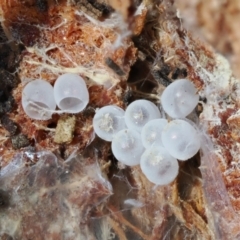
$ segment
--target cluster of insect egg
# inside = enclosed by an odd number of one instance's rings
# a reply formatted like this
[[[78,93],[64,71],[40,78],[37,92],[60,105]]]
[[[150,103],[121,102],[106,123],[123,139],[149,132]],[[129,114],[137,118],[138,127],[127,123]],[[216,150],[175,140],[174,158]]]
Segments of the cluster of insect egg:
[[[130,104],[125,111],[117,106],[106,106],[98,110],[95,115],[93,121],[93,126],[96,133],[99,137],[107,141],[111,141],[112,151],[117,160],[129,166],[140,165],[143,172],[150,181],[159,185],[164,185],[169,183],[174,180],[178,173],[178,164],[177,159],[183,161],[188,159],[195,155],[200,147],[200,142],[197,131],[193,125],[186,121],[178,118],[184,118],[194,109],[198,102],[199,97],[193,84],[184,78],[176,81],[167,87],[161,96],[161,102],[164,110],[173,120],[169,122],[161,117],[160,111],[152,102],[145,100],[137,100]],[[67,73],[60,76],[55,82],[54,87],[49,83],[43,80],[35,80],[27,84],[24,88],[22,94],[22,101],[23,109],[29,117],[39,120],[46,120],[51,118],[52,113],[57,112],[77,113],[82,111],[89,102],[89,94],[84,80],[76,74]],[[54,111],[57,105],[61,111]]]
[[[161,103],[164,110],[172,119],[169,123],[166,119],[162,118],[159,110],[152,102],[145,100],[137,100],[133,102],[127,107],[126,111],[114,105],[106,106],[98,110],[95,115],[93,121],[93,126],[96,133],[99,137],[107,141],[112,141],[111,145],[112,151],[117,160],[129,166],[140,165],[142,171],[148,179],[150,181],[158,185],[165,185],[170,183],[175,179],[178,174],[179,167],[177,159],[184,161],[194,156],[198,151],[200,147],[200,142],[197,129],[189,122],[180,118],[184,118],[193,111],[197,104],[199,99],[194,86],[189,80],[183,79],[174,82],[166,88],[161,96]]]
[[[63,111],[60,112],[73,113],[77,113],[82,111],[87,105],[89,101],[89,94],[85,82],[79,75],[70,73],[66,73],[58,77],[53,87],[49,82],[39,79],[29,82],[24,88],[22,94],[22,105],[25,112],[30,118],[38,120],[46,120],[50,119],[53,113],[55,113],[56,105]]]

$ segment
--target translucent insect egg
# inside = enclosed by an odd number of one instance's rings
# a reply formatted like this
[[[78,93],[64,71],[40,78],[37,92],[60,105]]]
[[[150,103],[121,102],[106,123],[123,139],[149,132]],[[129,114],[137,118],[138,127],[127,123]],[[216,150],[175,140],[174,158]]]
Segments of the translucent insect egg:
[[[163,128],[165,127],[167,123],[168,123],[166,119],[155,119],[150,121],[142,128],[141,135],[142,142],[144,147],[147,148],[151,147],[152,145],[161,146],[162,146],[162,139],[161,137]]]
[[[126,128],[125,122],[124,119],[124,114],[125,114],[124,110],[114,105],[110,105],[101,108],[97,111],[93,119],[93,127],[96,134],[101,138],[107,141],[112,141],[114,135],[121,130]]]
[[[193,83],[186,79],[181,79],[175,81],[168,86],[163,92],[161,96],[161,103],[164,110],[170,117],[175,118],[183,118],[187,116],[187,115],[191,113],[198,103],[199,99],[199,95],[197,94],[197,90],[194,85]]]
[[[197,131],[191,124],[186,121],[180,119],[176,119],[168,123],[163,130],[162,135],[162,141],[163,145],[172,156],[180,160],[186,160],[192,157],[197,153],[200,148],[200,139],[199,135]]]
[[[42,80],[38,79],[30,82],[25,86],[22,92],[22,105],[25,112],[30,118],[38,120],[47,120],[51,118],[52,114],[56,107],[56,105],[53,94],[53,88],[50,83],[44,80]]]
[[[160,112],[158,108],[151,102],[147,100],[137,100],[133,102],[127,107],[125,114],[125,120],[126,124],[129,129],[133,129],[140,132],[145,124],[151,120],[156,119],[161,117]]]
[[[131,129],[123,129],[115,135],[112,141],[111,148],[112,148],[112,152],[116,158],[117,160],[126,165],[131,166],[137,165],[140,163],[140,159],[142,154],[144,150],[144,148],[141,141],[140,133],[135,130]]]
[[[84,110],[87,105],[89,101],[89,95],[87,87],[85,82],[79,75],[70,73],[67,73],[60,76],[59,76],[54,85],[54,97],[58,107],[65,112],[72,113],[78,113]]]
[[[172,156],[171,156],[165,148],[161,146],[155,147],[157,146],[153,146],[149,148],[142,154],[140,162],[140,166],[142,171],[149,181],[150,181],[155,184],[160,185],[165,185],[169,184],[175,179],[178,174],[179,168],[178,161]]]

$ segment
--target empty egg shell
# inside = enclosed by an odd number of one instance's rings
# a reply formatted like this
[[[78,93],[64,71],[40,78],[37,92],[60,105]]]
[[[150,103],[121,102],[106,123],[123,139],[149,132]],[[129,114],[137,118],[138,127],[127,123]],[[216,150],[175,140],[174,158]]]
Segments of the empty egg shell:
[[[70,73],[66,73],[58,77],[58,78],[55,83],[54,88],[54,97],[58,107],[62,110],[68,113],[78,113],[84,110],[87,105],[89,101],[89,95],[87,87],[85,82],[79,75]]]
[[[56,105],[53,94],[53,88],[49,82],[42,80],[38,79],[30,82],[25,86],[22,92],[22,105],[25,112],[30,118],[38,120],[47,120],[51,118],[52,114],[56,107]]]

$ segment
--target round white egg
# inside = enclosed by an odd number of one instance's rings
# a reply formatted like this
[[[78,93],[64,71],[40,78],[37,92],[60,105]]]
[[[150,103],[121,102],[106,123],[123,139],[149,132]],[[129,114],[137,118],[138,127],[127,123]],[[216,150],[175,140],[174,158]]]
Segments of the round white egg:
[[[178,159],[183,161],[188,159],[192,157],[197,153],[200,148],[200,139],[199,135],[197,131],[191,124],[186,121],[180,119],[176,119],[168,123],[165,127],[162,132],[162,141],[163,145],[172,156]]]
[[[175,81],[168,86],[163,92],[161,96],[161,103],[164,110],[170,117],[175,118],[183,118],[190,114],[194,109],[198,103],[199,99],[199,95],[197,94],[197,90],[194,85],[193,83],[186,79],[181,79]]]
[[[124,114],[125,114],[124,110],[114,105],[110,105],[101,108],[97,110],[95,115],[93,119],[93,127],[96,134],[101,138],[107,141],[112,141],[114,135],[121,130],[126,128],[125,122],[124,119]]]
[[[176,158],[172,157],[164,147],[160,146],[156,147],[157,146],[153,146],[149,148],[142,154],[140,162],[140,166],[142,171],[149,181],[150,181],[155,184],[160,185],[165,185],[169,184],[177,177],[179,169],[178,160],[177,162]]]
[[[135,130],[131,129],[124,129],[117,133],[114,137],[112,141],[111,147],[113,155],[114,155],[117,160],[126,165],[131,166],[137,165],[140,163],[140,159],[144,149],[143,145],[142,145],[140,133]]]
[[[141,132],[141,131],[145,124],[151,120],[156,119],[161,117],[159,109],[151,102],[147,100],[137,100],[133,102],[127,107],[125,114],[125,120],[126,124],[129,129],[133,129],[139,132]]]
[[[168,123],[166,119],[154,119],[145,124],[141,132],[141,136],[142,142],[144,147],[147,148],[151,147],[152,145],[161,146],[162,146],[162,140],[161,138],[163,129],[167,124]]]

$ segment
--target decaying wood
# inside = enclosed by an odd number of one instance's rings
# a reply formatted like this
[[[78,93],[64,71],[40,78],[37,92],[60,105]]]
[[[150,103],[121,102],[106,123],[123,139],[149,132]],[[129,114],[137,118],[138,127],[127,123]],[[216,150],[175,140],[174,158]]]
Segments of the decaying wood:
[[[238,239],[240,233],[239,220],[240,202],[238,185],[239,181],[239,96],[239,82],[233,76],[228,62],[221,56],[215,53],[211,47],[195,39],[193,35],[185,30],[172,1],[164,0],[160,1],[57,1],[24,1],[13,0],[0,2],[2,29],[0,40],[6,47],[0,48],[0,52],[6,61],[0,62],[0,76],[10,72],[13,81],[8,82],[3,80],[5,97],[0,99],[0,161],[2,169],[0,174],[0,206],[0,236],[18,239],[107,239],[156,239]],[[93,132],[92,119],[96,109],[106,105],[113,104],[125,108],[132,100],[144,97],[159,105],[159,96],[165,87],[176,79],[186,77],[198,88],[202,106],[200,111],[191,115],[199,129],[199,136],[202,140],[201,152],[188,161],[180,163],[180,171],[176,180],[168,186],[155,186],[146,179],[139,167],[119,168],[111,153],[109,144],[97,138]],[[59,123],[67,124],[67,119],[74,119],[70,115],[60,116],[55,113],[49,121],[38,121],[30,119],[24,112],[21,103],[21,92],[26,83],[34,79],[41,78],[53,84],[58,76],[66,72],[80,74],[87,83],[90,99],[88,107],[82,112],[76,115],[68,132],[68,139],[57,140]],[[12,139],[22,133],[28,141],[28,146],[22,146],[17,149],[12,145]],[[133,205],[129,207],[123,202],[130,199]],[[95,223],[99,228],[98,233],[92,229]],[[11,119],[11,124],[6,124],[6,119]],[[10,230],[8,226],[15,226],[14,230]],[[15,63],[12,56],[17,56]]]

